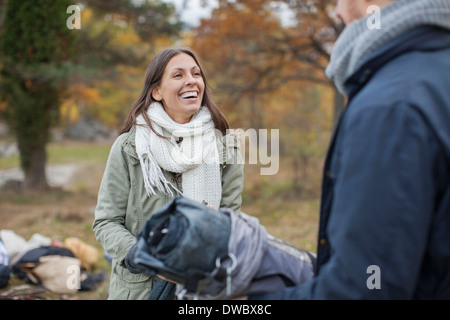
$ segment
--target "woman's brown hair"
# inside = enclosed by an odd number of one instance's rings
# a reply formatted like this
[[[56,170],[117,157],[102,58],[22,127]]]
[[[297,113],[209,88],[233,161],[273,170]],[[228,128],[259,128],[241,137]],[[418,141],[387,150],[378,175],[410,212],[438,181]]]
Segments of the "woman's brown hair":
[[[210,112],[215,128],[221,131],[225,135],[229,125],[227,120],[214,101],[212,97],[212,94],[207,83],[204,72],[194,52],[186,48],[166,48],[157,53],[148,66],[145,77],[143,89],[139,97],[134,103],[127,118],[119,130],[119,134],[127,132],[136,124],[136,118],[141,114],[143,114],[145,120],[151,129],[154,131],[149,118],[146,113],[146,111],[152,102],[156,101],[152,96],[152,92],[154,88],[160,85],[164,71],[169,61],[176,55],[184,53],[190,55],[198,65],[205,84],[205,89],[203,99],[201,105],[207,107]]]

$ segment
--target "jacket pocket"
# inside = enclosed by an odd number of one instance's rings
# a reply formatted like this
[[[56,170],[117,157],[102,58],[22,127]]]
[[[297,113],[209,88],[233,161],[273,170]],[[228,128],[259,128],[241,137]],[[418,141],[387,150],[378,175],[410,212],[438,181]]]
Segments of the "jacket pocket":
[[[122,266],[114,261],[112,271],[115,276],[117,281],[121,282],[122,285],[130,289],[138,287],[141,284],[143,288],[148,286],[147,282],[152,276],[148,274],[144,273],[140,273],[136,274],[130,272],[127,268]]]

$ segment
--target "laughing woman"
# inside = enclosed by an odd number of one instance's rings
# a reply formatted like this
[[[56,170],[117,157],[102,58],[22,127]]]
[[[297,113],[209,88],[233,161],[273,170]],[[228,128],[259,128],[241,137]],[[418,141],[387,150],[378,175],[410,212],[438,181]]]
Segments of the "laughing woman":
[[[239,142],[236,136],[227,135],[228,122],[215,103],[207,85],[204,73],[195,54],[190,50],[182,48],[168,48],[159,52],[151,61],[147,69],[143,90],[133,106],[111,149],[99,191],[93,228],[97,239],[112,259],[108,299],[147,299],[158,277],[141,272],[133,263],[133,257],[136,247],[136,236],[150,215],[176,196],[181,195],[209,205],[215,208],[226,207],[240,211],[243,182],[243,164],[239,149]]]

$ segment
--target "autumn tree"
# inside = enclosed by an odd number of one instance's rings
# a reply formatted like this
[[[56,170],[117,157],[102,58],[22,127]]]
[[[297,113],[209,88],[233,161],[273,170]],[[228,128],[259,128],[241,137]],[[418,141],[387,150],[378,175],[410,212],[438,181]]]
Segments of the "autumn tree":
[[[309,190],[315,190],[319,182],[310,180],[310,172],[317,172],[320,168],[329,140],[333,124],[333,98],[334,86],[325,75],[324,71],[328,64],[332,46],[340,29],[340,23],[333,16],[331,3],[308,1],[309,6],[301,7],[302,1],[244,0],[227,1],[223,0],[208,19],[203,19],[198,27],[193,30],[191,45],[198,52],[214,86],[213,91],[227,116],[234,127],[273,129],[279,129],[279,146],[281,166],[280,171],[285,170],[286,181],[292,183],[290,190],[298,195]],[[295,18],[287,24],[278,13],[280,7],[288,8]]]
[[[262,50],[268,38],[282,29],[279,19],[271,12],[270,8],[264,7],[265,0],[250,0],[248,1],[222,2],[218,9],[213,10],[211,18],[202,20],[201,25],[193,31],[193,46],[205,62],[206,69],[210,70],[213,77],[216,93],[223,102],[225,110],[231,117],[238,110],[241,117],[250,119],[250,123],[237,123],[241,126],[249,126],[253,128],[261,128],[263,124],[262,114],[257,106],[261,95],[272,91],[281,85],[280,70],[285,67],[279,56],[273,56],[270,52]],[[249,108],[242,108],[246,104]],[[236,124],[238,119],[234,119]]]
[[[257,118],[262,116],[258,107],[260,96],[271,92],[292,81],[300,82],[307,81],[318,84],[325,84],[335,88],[323,73],[329,61],[331,48],[342,28],[342,24],[333,16],[334,0],[243,0],[227,1],[223,0],[217,9],[213,10],[211,18],[202,20],[201,24],[193,33],[193,45],[213,71],[217,89],[229,97],[224,106],[237,106],[246,98],[252,112],[247,115],[253,121],[251,125],[257,127],[262,122]],[[276,14],[276,8],[284,4],[295,14],[295,23],[285,26]],[[335,90],[335,107],[337,116],[343,108],[343,97]]]
[[[295,22],[277,41],[278,44],[284,44],[279,47],[280,54],[284,55],[288,55],[293,59],[309,65],[320,73],[322,77],[329,62],[333,45],[344,28],[344,23],[334,15],[336,0],[278,0],[278,2],[285,3],[295,14]],[[345,106],[345,98],[330,80],[329,85],[333,87],[334,93],[334,125]]]
[[[46,146],[50,137],[50,128],[57,123],[61,96],[66,87],[67,68],[65,64],[74,54],[74,33],[66,27],[67,16],[66,9],[73,3],[68,0],[41,0],[38,5],[35,0],[9,0],[6,5],[6,10],[3,24],[3,33],[0,45],[2,53],[2,62],[0,92],[1,97],[6,103],[6,108],[2,113],[16,137],[20,156],[20,162],[25,178],[23,186],[27,189],[42,189],[48,187],[45,171],[46,161]]]

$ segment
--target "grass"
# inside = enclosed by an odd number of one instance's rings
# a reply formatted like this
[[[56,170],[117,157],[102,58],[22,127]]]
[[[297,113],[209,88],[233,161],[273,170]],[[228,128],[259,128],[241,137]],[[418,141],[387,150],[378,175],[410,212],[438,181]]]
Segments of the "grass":
[[[106,161],[110,149],[110,145],[106,144],[82,142],[75,141],[67,142],[68,141],[60,143],[50,143],[47,148],[48,165],[52,165],[70,163],[82,163],[93,162]],[[8,157],[0,158],[0,170],[15,168],[20,166],[20,160],[18,155]]]
[[[12,168],[17,167],[19,166],[20,162],[19,156],[12,156],[10,157],[6,157],[4,158],[0,157],[0,170],[8,169]]]
[[[0,193],[0,229],[11,229],[27,240],[36,232],[55,239],[63,240],[67,237],[77,237],[86,243],[96,247],[101,256],[104,252],[101,244],[96,241],[92,228],[97,193],[111,144],[85,143],[70,141],[50,143],[48,148],[49,160],[48,165],[68,163],[77,163],[79,168],[68,185],[43,193],[22,192],[18,193],[6,192]],[[242,211],[257,217],[268,232],[299,247],[315,252],[318,221],[321,160],[310,161],[306,173],[302,178],[301,189],[295,187],[294,179],[295,175],[287,159],[281,163],[279,173],[274,176],[260,176],[258,165],[246,165]],[[92,300],[103,300],[107,298],[108,281],[106,281],[95,291],[81,291],[74,295],[57,294],[46,291],[34,293],[41,298],[58,300],[65,299]],[[0,159],[0,170],[11,168],[18,165],[18,160],[11,156],[11,159]],[[8,286],[0,291],[0,295],[25,283],[14,276]],[[94,273],[105,269],[109,279],[110,267],[102,256]],[[23,290],[29,294],[40,290],[35,285]]]

